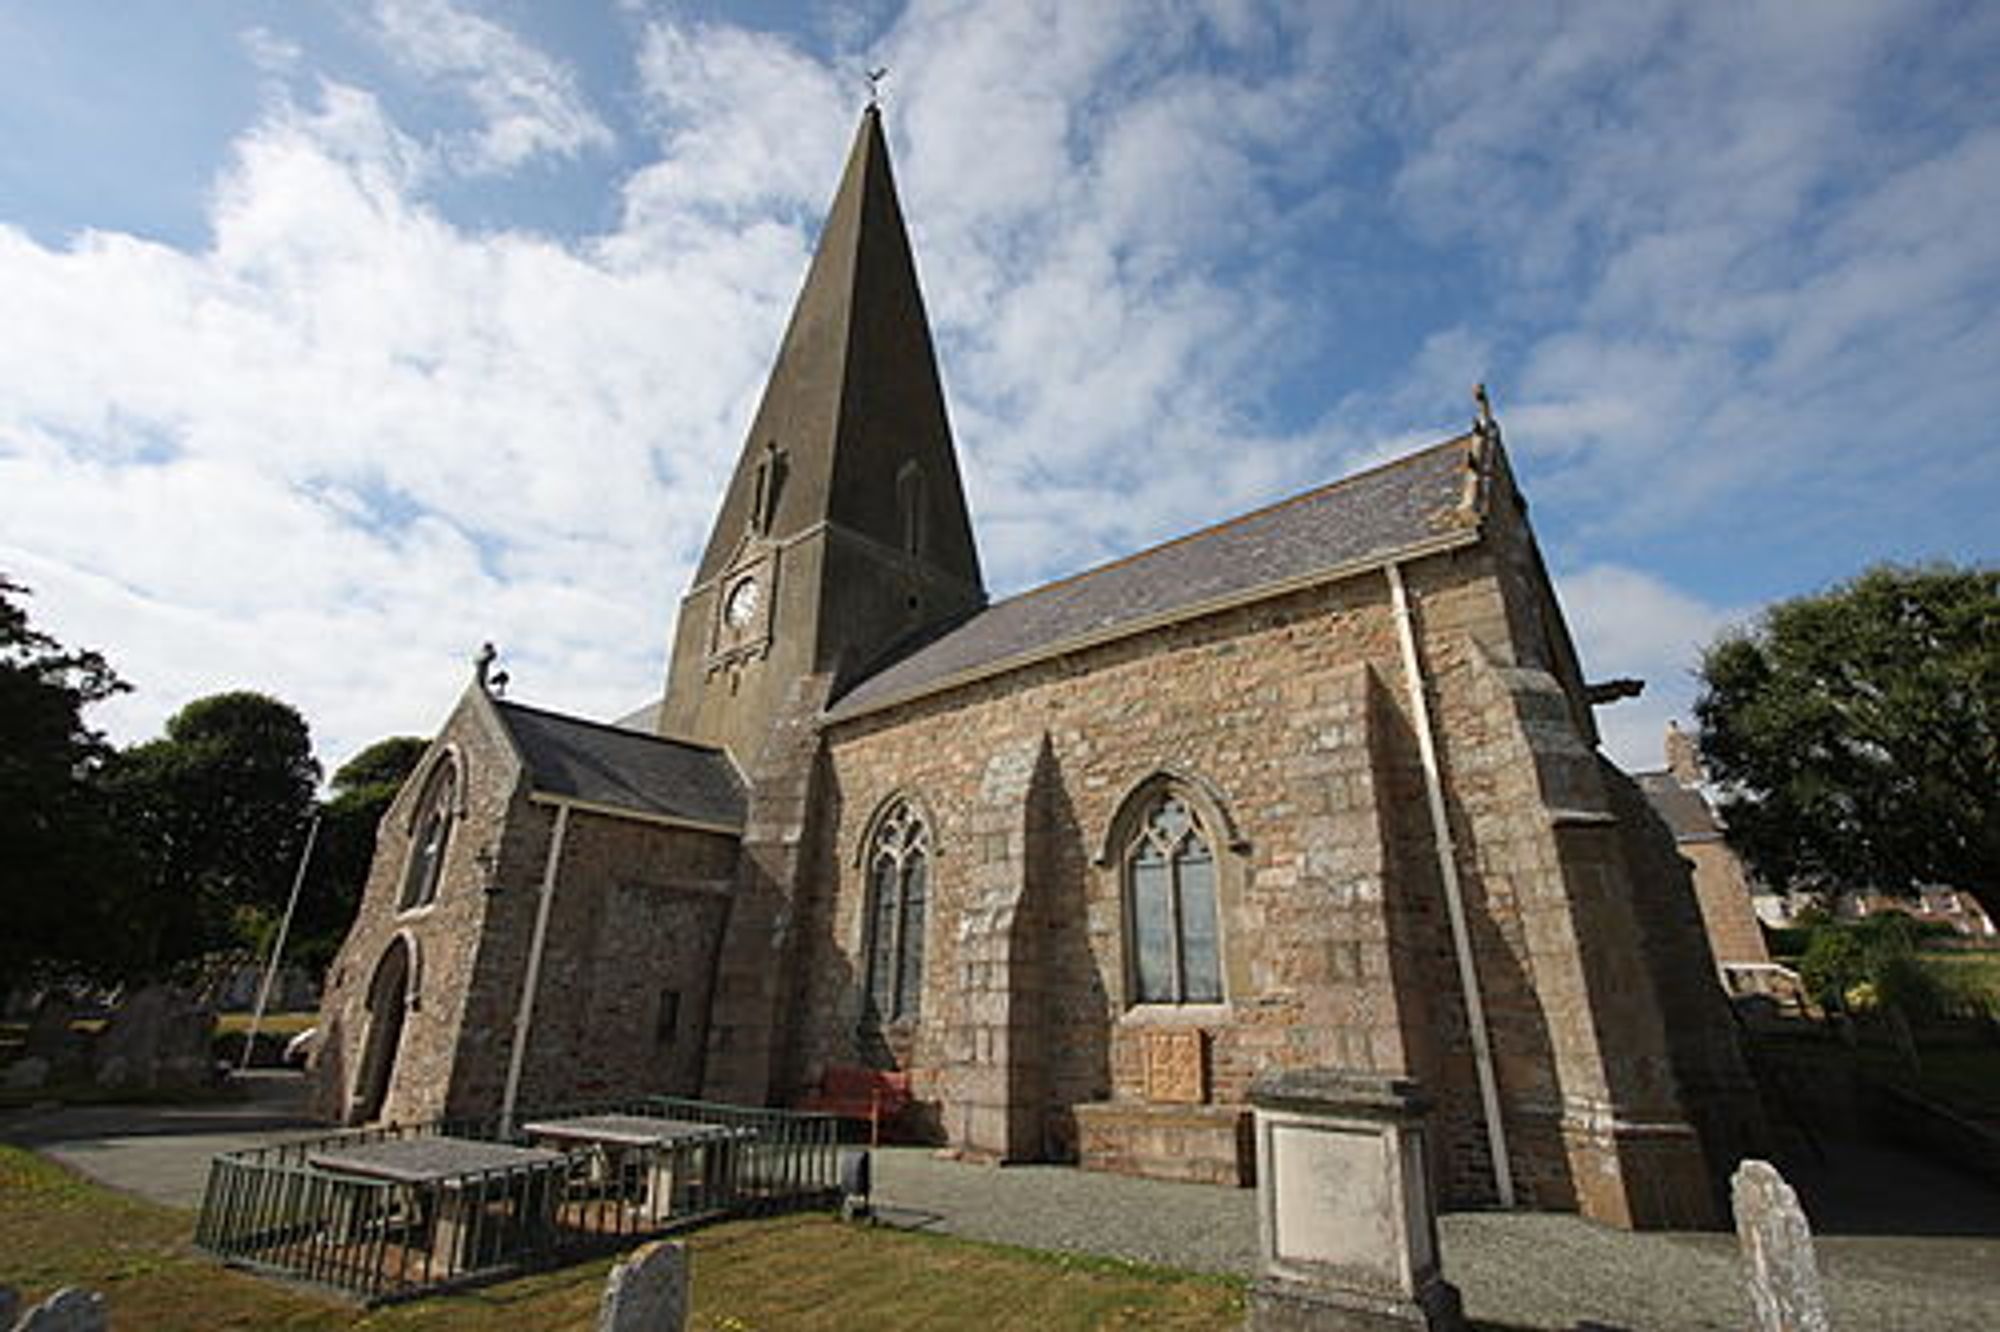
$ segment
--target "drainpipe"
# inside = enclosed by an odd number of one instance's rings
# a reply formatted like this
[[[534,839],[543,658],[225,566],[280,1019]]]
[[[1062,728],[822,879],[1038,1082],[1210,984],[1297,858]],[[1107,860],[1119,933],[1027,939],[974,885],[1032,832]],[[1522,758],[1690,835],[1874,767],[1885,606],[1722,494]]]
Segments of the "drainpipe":
[[[525,1053],[532,1027],[533,1013],[559,864],[565,840],[570,811],[568,803],[556,807],[556,817],[542,880],[528,963],[518,1008],[500,1119],[500,1133],[503,1138],[511,1135]]]
[[[1513,1208],[1515,1197],[1489,1033],[1445,805],[1424,677],[1413,626],[1413,616],[1400,565],[1392,562],[1386,568],[1421,761],[1434,843],[1445,896],[1459,979],[1465,1002],[1497,1196],[1502,1208]]]

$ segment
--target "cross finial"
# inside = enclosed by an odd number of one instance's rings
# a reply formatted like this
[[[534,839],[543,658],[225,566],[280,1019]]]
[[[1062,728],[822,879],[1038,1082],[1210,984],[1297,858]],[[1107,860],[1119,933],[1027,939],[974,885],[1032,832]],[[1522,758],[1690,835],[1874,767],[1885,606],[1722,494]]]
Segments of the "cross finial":
[[[874,108],[879,106],[881,81],[888,75],[889,71],[887,67],[878,67],[866,72],[865,77],[869,85],[869,94],[868,107]]]
[[[1483,430],[1490,429],[1496,424],[1486,386],[1483,382],[1474,384],[1473,395],[1476,406],[1476,423]]]

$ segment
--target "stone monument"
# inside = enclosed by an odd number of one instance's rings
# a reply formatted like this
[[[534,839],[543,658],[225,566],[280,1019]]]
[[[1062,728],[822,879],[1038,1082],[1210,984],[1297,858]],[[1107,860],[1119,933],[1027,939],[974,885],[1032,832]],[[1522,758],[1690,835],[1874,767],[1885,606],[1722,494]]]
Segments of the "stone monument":
[[[1253,1081],[1262,1272],[1252,1290],[1249,1326],[1259,1332],[1302,1332],[1306,1329],[1457,1329],[1463,1325],[1458,1291],[1442,1278],[1425,1152],[1424,1120],[1429,1105],[1411,1080],[1328,1069],[1274,1071]]]
[[[128,996],[114,1011],[97,1045],[95,1078],[100,1085],[146,1088],[202,1086],[214,1081],[215,1069],[210,1046],[215,1014],[182,989],[164,985],[149,985]]]
[[[598,1332],[681,1332],[685,1325],[690,1302],[686,1249],[679,1243],[661,1242],[644,1245],[612,1268],[600,1301]]]
[[[1794,1190],[1768,1161],[1745,1159],[1731,1179],[1732,1201],[1738,1235],[1747,1270],[1748,1289],[1759,1332],[1828,1332],[1829,1325],[1817,1270],[1810,1226]]]

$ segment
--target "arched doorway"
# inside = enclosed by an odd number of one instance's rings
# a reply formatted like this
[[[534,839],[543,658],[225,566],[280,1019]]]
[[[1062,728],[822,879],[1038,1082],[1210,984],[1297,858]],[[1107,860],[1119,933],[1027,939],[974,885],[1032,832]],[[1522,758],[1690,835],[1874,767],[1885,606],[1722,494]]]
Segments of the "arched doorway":
[[[390,944],[376,968],[367,995],[367,1028],[348,1118],[351,1123],[368,1123],[380,1117],[391,1085],[409,1000],[412,968],[411,944],[407,937],[399,934]]]

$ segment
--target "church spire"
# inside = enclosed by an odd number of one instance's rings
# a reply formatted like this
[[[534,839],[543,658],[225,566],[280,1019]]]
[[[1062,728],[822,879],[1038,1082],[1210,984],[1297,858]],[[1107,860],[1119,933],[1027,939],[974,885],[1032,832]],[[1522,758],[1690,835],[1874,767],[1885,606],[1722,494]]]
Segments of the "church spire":
[[[749,534],[782,542],[824,521],[888,547],[919,555],[936,569],[979,591],[981,578],[926,316],[876,104],[865,109],[842,179],[696,578],[698,582],[720,575]]]
[[[929,328],[876,103],[864,110],[836,195],[691,588],[682,603],[662,725],[670,734],[752,747],[778,699],[802,676],[824,676],[836,692],[892,659],[899,651],[984,605],[984,590]]]

